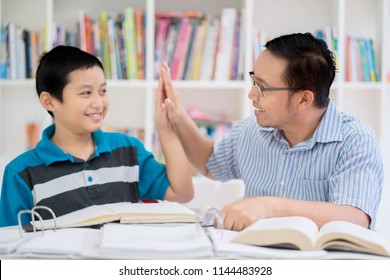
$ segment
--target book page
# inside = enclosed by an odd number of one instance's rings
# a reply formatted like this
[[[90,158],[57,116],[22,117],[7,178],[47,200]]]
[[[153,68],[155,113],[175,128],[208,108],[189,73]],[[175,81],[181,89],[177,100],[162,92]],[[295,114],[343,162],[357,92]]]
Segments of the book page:
[[[178,222],[197,222],[198,216],[195,212],[188,208],[178,203],[174,202],[146,203],[124,203],[110,204],[106,206],[114,212],[121,216],[120,223],[155,223]]]
[[[6,255],[16,250],[16,248],[25,242],[41,233],[35,232],[27,233],[23,232],[21,237],[21,233],[19,228],[15,227],[11,228],[0,228],[0,255]]]
[[[60,216],[56,218],[57,228],[73,227],[82,226],[89,226],[112,221],[119,220],[119,216],[105,205],[94,205],[89,207]],[[45,229],[51,229],[55,228],[54,218],[49,220],[44,220],[43,223]],[[35,225],[37,229],[41,229],[40,221],[36,221]]]
[[[67,255],[80,255],[84,245],[85,239],[87,232],[92,229],[78,228],[72,228],[70,229],[50,230],[44,231],[44,235],[38,235],[24,243],[17,248],[17,254],[21,255],[26,254],[29,256],[40,255],[48,257],[52,256]]]
[[[302,250],[314,249],[315,242],[318,231],[317,225],[309,219],[304,217],[293,216],[293,217],[274,218],[262,219],[245,229],[233,239],[233,242],[263,246],[276,246],[292,245]]]
[[[110,223],[103,226],[102,237],[100,247],[100,251],[103,255],[114,256],[121,258],[165,258],[169,257],[178,258],[184,258],[205,257],[213,255],[211,243],[201,227],[197,224],[173,225],[134,225]]]
[[[384,238],[384,236],[379,233],[352,223],[341,221],[334,221],[326,224],[322,227],[318,235],[317,246],[319,248],[325,249],[348,250],[359,252],[372,253],[386,256],[390,256],[390,242]]]

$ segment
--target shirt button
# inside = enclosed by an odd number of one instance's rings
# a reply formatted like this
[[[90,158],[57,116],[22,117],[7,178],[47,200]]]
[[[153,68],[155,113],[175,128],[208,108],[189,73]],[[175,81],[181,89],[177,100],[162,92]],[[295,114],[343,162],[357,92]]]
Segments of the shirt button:
[[[93,180],[94,179],[90,176],[87,178],[88,182],[92,182]]]
[[[282,186],[286,183],[282,180],[281,182],[280,182],[281,187]]]

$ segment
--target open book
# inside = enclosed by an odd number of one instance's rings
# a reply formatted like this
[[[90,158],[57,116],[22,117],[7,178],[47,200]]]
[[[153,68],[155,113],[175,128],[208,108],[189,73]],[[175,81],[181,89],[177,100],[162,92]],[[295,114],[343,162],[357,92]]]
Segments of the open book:
[[[270,246],[300,249],[301,250],[335,250],[374,254],[384,256],[390,256],[390,243],[379,233],[357,225],[352,223],[341,221],[335,221],[327,223],[319,230],[316,224],[310,219],[303,217],[287,217],[283,218],[272,218],[260,220],[248,227],[238,234],[231,242],[262,246]]]
[[[137,203],[125,202],[100,205],[95,205],[57,217],[56,219],[43,220],[43,228],[46,229],[61,228],[78,227],[98,225],[104,223],[118,221],[121,223],[189,223],[199,221],[199,215],[190,209],[178,203],[164,201],[157,203]],[[35,221],[35,227],[38,229],[42,229],[42,225],[39,221]]]

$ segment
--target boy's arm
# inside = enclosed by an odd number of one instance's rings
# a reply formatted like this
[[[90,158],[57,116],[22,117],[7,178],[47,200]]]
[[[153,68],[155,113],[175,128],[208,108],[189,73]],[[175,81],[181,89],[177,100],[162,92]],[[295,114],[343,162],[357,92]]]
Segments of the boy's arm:
[[[181,202],[187,202],[193,198],[194,192],[192,181],[192,175],[190,171],[190,167],[183,148],[174,128],[168,120],[167,116],[166,107],[163,101],[164,96],[163,91],[161,77],[157,91],[156,106],[156,127],[159,137],[161,146],[165,157],[167,174],[170,184],[169,188],[168,188],[164,197],[165,200]]]
[[[201,133],[196,125],[186,112],[175,89],[174,89],[170,78],[169,69],[166,63],[163,62],[160,73],[160,85],[162,83],[160,104],[164,104],[169,122],[173,125],[182,145],[188,159],[200,173],[212,179],[213,179],[212,175],[207,171],[206,165],[212,152],[214,143],[215,142]]]
[[[0,227],[9,226],[13,226],[18,224],[18,215],[19,211],[24,210],[28,210],[32,209],[33,205],[33,200],[31,192],[29,188],[19,175],[14,172],[9,168],[5,168],[2,185],[2,189],[0,203]],[[30,222],[29,215],[23,214],[21,217],[21,223],[25,224]]]

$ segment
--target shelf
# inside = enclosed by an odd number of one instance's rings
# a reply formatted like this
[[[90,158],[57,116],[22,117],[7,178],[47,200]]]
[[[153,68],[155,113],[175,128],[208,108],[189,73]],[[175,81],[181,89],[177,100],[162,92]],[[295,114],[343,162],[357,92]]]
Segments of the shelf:
[[[19,79],[15,80],[0,80],[0,87],[35,87],[35,80],[33,79]]]
[[[376,90],[381,90],[383,86],[381,82],[344,82],[340,88],[342,89],[349,90],[373,90],[378,91]]]
[[[172,81],[174,87],[178,89],[215,89],[219,90],[228,89],[235,89],[240,90],[245,89],[250,87],[250,86],[249,82],[241,81],[192,81],[184,80],[186,81],[179,80],[176,80]],[[154,80],[153,85],[156,89],[157,88],[158,82]]]

